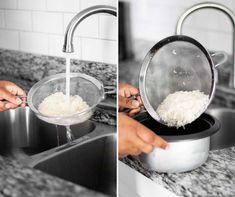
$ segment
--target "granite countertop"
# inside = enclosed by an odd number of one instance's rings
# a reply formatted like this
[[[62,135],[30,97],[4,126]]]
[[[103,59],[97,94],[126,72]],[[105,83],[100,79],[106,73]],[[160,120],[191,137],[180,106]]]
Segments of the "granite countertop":
[[[35,169],[27,167],[12,158],[0,156],[0,180],[1,184],[0,189],[0,196],[14,197],[43,196],[57,196],[55,197],[64,196],[82,196],[87,197],[92,196],[106,196],[101,194],[80,186],[47,174]],[[47,76],[63,72],[65,71],[65,59],[63,58],[46,56],[42,55],[37,55],[15,51],[0,49],[0,80],[8,80],[14,82],[28,92],[31,87],[38,81]],[[116,86],[116,65],[109,65],[101,63],[83,61],[71,60],[71,72],[78,72],[90,75],[103,82],[104,86]],[[94,121],[116,126],[116,116],[114,112],[110,112],[107,110],[97,109],[92,117],[93,122]],[[116,104],[116,95],[108,95],[109,100],[111,99]]]
[[[6,76],[23,80],[31,82],[32,84],[37,82],[45,77],[56,74],[65,72],[65,58],[57,57],[52,56],[38,55],[16,51],[0,49],[0,76]],[[116,65],[107,64],[103,63],[96,62],[80,61],[76,59],[71,59],[71,72],[83,73],[94,77],[102,82],[103,82],[104,86],[116,86],[116,77],[117,79],[116,73],[117,69]],[[28,91],[29,86],[26,86],[24,90]]]
[[[38,170],[23,166],[22,164],[17,162],[16,160],[0,156],[0,183],[1,181],[0,190],[0,197],[36,197],[34,196],[41,197],[71,197],[75,196],[88,197],[105,197],[105,195],[95,192],[85,188],[52,176],[44,173]]]
[[[121,160],[126,164],[144,175],[150,179],[176,194],[177,195],[187,197],[197,197],[201,196],[212,197],[218,196],[231,197],[235,196],[235,158],[235,147],[225,149],[210,151],[209,156],[207,162],[200,167],[192,171],[183,173],[159,173],[146,168],[138,158],[139,157],[127,157]]]

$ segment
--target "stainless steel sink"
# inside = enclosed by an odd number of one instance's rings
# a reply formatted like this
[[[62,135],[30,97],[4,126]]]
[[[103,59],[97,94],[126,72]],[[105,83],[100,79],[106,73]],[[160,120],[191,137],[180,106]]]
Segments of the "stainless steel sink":
[[[15,110],[11,110],[0,113],[0,153],[5,155],[10,154],[17,149],[21,149],[25,154],[30,155],[36,154],[52,148],[66,143],[67,142],[65,128],[61,126],[58,126],[58,130],[55,125],[49,124],[45,122],[38,119],[30,109],[27,107],[25,108],[19,108]],[[94,123],[90,121],[88,121],[81,124],[72,126],[71,128],[74,135],[76,139],[81,137],[93,131],[96,127]]]
[[[231,109],[223,108],[215,108],[213,109],[208,109],[207,112],[209,114],[216,118],[220,121],[221,125],[221,126],[220,130],[211,137],[211,150],[215,150],[219,149],[226,148],[233,146],[235,146],[235,110]]]
[[[59,152],[55,152],[37,162],[31,166],[35,168],[50,174],[86,187],[106,194],[112,196],[116,196],[116,134],[112,133],[114,134],[109,134],[95,138],[87,140],[86,141],[71,147],[63,150]]]
[[[20,162],[50,174],[89,188],[98,191],[102,192],[111,196],[116,196],[116,138],[115,127],[104,124],[91,121],[87,121],[81,124],[75,125],[71,127],[75,140],[71,143],[67,143],[65,128],[60,126],[57,129],[55,125],[49,124],[38,119],[30,109],[27,107],[0,113],[0,154],[12,156]]]

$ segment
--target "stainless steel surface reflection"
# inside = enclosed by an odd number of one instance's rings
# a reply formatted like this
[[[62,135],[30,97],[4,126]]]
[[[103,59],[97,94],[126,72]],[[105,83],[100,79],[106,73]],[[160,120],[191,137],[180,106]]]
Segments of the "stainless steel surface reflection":
[[[74,33],[76,29],[83,20],[92,15],[98,14],[101,13],[105,13],[110,14],[114,16],[117,16],[117,10],[115,7],[104,5],[100,5],[96,6],[88,7],[88,8],[81,11],[72,19],[67,27],[65,34],[64,44],[63,48],[63,52],[67,53],[71,53],[74,52],[73,41]]]
[[[61,126],[58,126],[58,133],[55,125],[47,123],[38,119],[31,110],[27,107],[23,108],[20,108],[3,112],[0,113],[0,154],[5,155],[12,155],[17,150],[23,150],[24,153],[28,155],[33,155],[44,151],[50,149],[59,145],[65,144],[67,142],[65,128]],[[79,138],[91,132],[95,129],[94,123],[90,121],[87,121],[81,124],[71,126],[75,139]]]
[[[235,146],[235,110],[231,109],[223,108],[217,108],[213,109],[210,109],[206,112],[216,118],[220,121],[221,125],[221,127],[219,131],[212,136],[211,137],[210,149],[212,150],[216,150],[224,148],[229,148],[227,147]]]
[[[50,174],[86,187],[106,194],[112,196],[116,196],[116,133],[111,133],[86,142],[76,145],[64,150],[59,153],[54,153],[33,165],[34,168],[41,170]]]
[[[0,113],[0,154],[9,156],[12,156],[19,161],[30,167],[36,168],[50,174],[86,187],[112,196],[116,196],[116,138],[115,127],[108,125],[95,122],[89,120],[80,124],[71,126],[72,131],[75,139],[71,145],[67,143],[65,128],[61,126],[58,126],[58,133],[55,125],[50,124],[40,120],[34,114],[28,107],[25,107]],[[59,147],[58,144],[58,140],[59,138]]]

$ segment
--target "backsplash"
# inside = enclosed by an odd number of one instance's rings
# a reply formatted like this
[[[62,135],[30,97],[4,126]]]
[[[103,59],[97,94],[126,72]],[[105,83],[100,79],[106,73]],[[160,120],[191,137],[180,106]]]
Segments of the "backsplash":
[[[176,25],[179,18],[187,9],[196,4],[206,2],[206,0],[173,0],[175,1],[169,0],[160,1],[152,0],[138,0],[140,1],[132,0],[121,0],[130,3],[130,9],[131,30],[135,55],[136,59],[143,59],[148,50],[158,41],[168,36],[175,34]],[[193,37],[203,44],[208,50],[217,51],[225,51],[229,54],[232,54],[233,26],[228,16],[222,12],[214,9],[202,9],[191,14],[185,21],[183,28],[183,34]],[[235,13],[235,1],[214,0],[210,2],[221,4],[229,8]]]
[[[64,33],[69,22],[78,12],[90,6],[99,5],[109,5],[117,7],[116,0],[0,0],[0,48],[16,50],[33,53],[54,56],[64,57],[65,55],[62,51],[64,37]],[[74,43],[75,53],[71,55],[73,58],[91,61],[102,62],[112,64],[116,64],[117,58],[117,19],[113,16],[105,14],[101,14],[91,16],[84,20],[75,32]]]

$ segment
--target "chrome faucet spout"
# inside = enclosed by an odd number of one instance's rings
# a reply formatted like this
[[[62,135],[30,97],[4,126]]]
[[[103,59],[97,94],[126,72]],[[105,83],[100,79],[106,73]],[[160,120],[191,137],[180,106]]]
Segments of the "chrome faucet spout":
[[[67,27],[65,35],[64,43],[63,48],[63,52],[67,53],[71,53],[74,52],[73,41],[74,32],[75,30],[82,21],[86,18],[92,15],[100,13],[105,13],[110,14],[114,16],[117,16],[117,11],[115,7],[103,5],[101,6],[93,6],[83,10],[80,12],[72,19]]]
[[[228,8],[223,5],[215,3],[201,3],[193,6],[184,12],[179,19],[177,23],[176,30],[176,34],[178,35],[182,34],[182,27],[183,23],[188,16],[192,13],[198,10],[205,8],[211,8],[216,9],[225,13],[230,19],[233,25],[233,66],[233,88],[235,88],[235,52],[235,16],[233,12]]]

